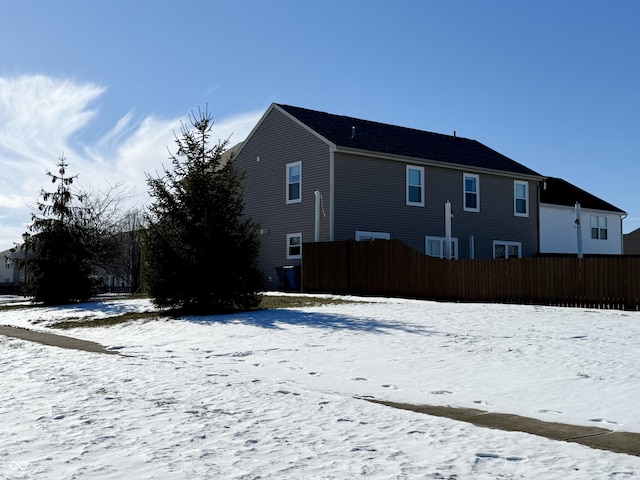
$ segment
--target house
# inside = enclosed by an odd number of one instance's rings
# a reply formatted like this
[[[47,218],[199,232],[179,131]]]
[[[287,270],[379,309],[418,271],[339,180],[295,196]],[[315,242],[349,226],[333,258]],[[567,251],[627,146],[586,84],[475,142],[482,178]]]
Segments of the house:
[[[24,272],[18,268],[16,260],[24,259],[25,252],[18,246],[17,248],[13,248],[0,252],[0,294],[12,294],[18,292],[20,286],[24,279]]]
[[[435,256],[447,255],[446,237],[451,239],[451,258],[505,258],[537,255],[539,250],[538,221],[538,193],[544,179],[540,174],[476,141],[453,135],[444,135],[281,104],[272,104],[237,151],[234,162],[238,171],[246,174],[244,186],[245,214],[260,224],[261,244],[259,267],[264,273],[269,288],[277,288],[279,281],[277,271],[283,267],[300,265],[304,254],[304,242],[398,238],[413,249]]]
[[[622,221],[626,215],[624,211],[560,178],[547,177],[540,192],[540,254],[578,254],[578,232],[581,236],[581,243],[582,253],[586,255],[621,255],[623,251]],[[580,225],[580,233],[576,219],[576,203],[579,203]]]
[[[624,234],[623,238],[624,252],[625,255],[640,255],[640,227],[627,234]]]

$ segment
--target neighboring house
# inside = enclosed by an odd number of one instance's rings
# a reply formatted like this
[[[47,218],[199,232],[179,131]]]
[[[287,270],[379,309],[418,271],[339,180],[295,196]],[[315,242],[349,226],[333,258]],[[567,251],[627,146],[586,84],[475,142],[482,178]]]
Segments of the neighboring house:
[[[586,255],[621,255],[623,251],[622,221],[626,215],[624,211],[560,178],[547,177],[540,192],[540,254],[578,254],[578,230],[576,222],[576,202],[580,204],[580,227],[582,242],[582,252]]]
[[[440,257],[446,253],[445,203],[450,200],[452,215],[451,226],[452,258],[484,258],[534,256],[538,254],[538,191],[544,179],[541,175],[474,140],[422,131],[279,104],[272,104],[237,152],[234,163],[238,171],[246,173],[244,186],[245,214],[261,225],[261,246],[259,268],[264,272],[269,288],[278,288],[277,268],[300,265],[304,254],[304,243],[318,241],[363,240],[396,238],[416,250]]]
[[[640,228],[639,228],[623,236],[624,254],[627,255],[640,255]]]
[[[24,259],[24,251],[19,248],[13,248],[0,252],[0,285],[11,285],[11,286],[20,284],[24,280],[22,271],[16,267],[16,259]]]

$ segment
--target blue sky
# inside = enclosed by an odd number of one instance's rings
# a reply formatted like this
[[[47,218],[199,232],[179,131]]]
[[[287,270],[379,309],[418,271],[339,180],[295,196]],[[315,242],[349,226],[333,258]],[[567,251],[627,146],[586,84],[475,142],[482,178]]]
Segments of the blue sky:
[[[165,164],[180,122],[191,111],[206,104],[217,123],[216,136],[241,142],[272,101],[430,131],[473,138],[544,175],[561,177],[627,211],[624,232],[640,227],[640,205],[637,186],[640,168],[640,7],[639,1],[478,1],[252,0],[110,1],[34,0],[4,3],[1,7],[0,52],[0,250],[11,247],[26,229],[40,186],[47,186],[45,170],[54,169],[57,157],[64,151],[79,186],[99,192],[120,182],[135,190],[138,207],[146,202],[145,173],[154,173]]]

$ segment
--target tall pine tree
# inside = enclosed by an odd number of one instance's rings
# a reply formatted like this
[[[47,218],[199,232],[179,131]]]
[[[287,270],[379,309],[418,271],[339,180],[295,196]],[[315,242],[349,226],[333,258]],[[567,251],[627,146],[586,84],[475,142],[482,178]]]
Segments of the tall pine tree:
[[[32,233],[25,245],[26,250],[23,268],[26,274],[24,289],[37,302],[54,305],[86,300],[94,293],[94,282],[92,278],[92,254],[88,240],[91,236],[86,220],[87,214],[82,208],[83,195],[72,192],[72,185],[77,176],[68,176],[67,171],[68,164],[63,154],[58,159],[56,175],[47,170],[47,175],[57,187],[52,191],[40,190],[40,199],[37,204],[39,214],[32,214],[32,223],[29,229]]]
[[[258,225],[243,216],[244,205],[242,186],[243,176],[236,173],[231,159],[223,156],[227,142],[209,143],[213,121],[207,110],[190,116],[192,130],[183,124],[181,130],[181,138],[176,137],[177,151],[170,156],[174,171],[165,169],[162,177],[146,176],[153,201],[146,212],[147,227],[143,236],[143,259],[145,286],[155,305],[198,314],[216,313],[236,309],[254,308],[260,303],[263,278],[256,265],[259,248]]]

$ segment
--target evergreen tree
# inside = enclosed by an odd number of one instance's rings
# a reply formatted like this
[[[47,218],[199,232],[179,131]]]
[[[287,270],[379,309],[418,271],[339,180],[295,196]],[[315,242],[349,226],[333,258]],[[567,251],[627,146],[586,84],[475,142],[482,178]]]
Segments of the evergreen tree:
[[[53,184],[57,183],[57,188],[53,191],[40,190],[40,199],[37,204],[39,214],[32,214],[32,224],[29,229],[32,233],[25,243],[25,259],[22,266],[25,272],[25,292],[32,297],[35,302],[54,305],[86,300],[93,294],[94,283],[91,276],[92,270],[91,231],[86,221],[87,215],[82,206],[83,196],[72,192],[71,187],[77,176],[67,176],[68,163],[63,155],[58,158],[58,173],[45,172]]]
[[[173,166],[173,172],[165,168],[163,177],[152,178],[147,174],[147,180],[153,200],[146,213],[146,227],[143,238],[143,258],[145,286],[155,305],[200,314],[221,312],[236,309],[254,308],[260,303],[263,280],[256,264],[259,250],[258,225],[243,216],[244,204],[242,193],[243,176],[236,173],[231,159],[223,156],[227,141],[211,145],[209,139],[213,122],[206,109],[197,116],[191,115],[192,130],[183,124],[181,128],[182,138],[176,137],[177,151],[170,156]]]

